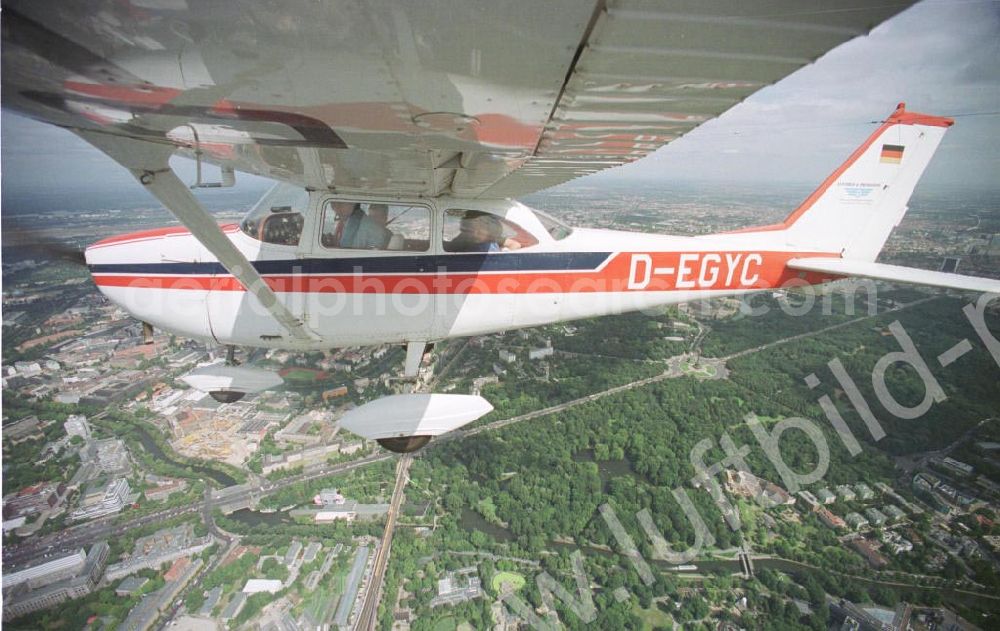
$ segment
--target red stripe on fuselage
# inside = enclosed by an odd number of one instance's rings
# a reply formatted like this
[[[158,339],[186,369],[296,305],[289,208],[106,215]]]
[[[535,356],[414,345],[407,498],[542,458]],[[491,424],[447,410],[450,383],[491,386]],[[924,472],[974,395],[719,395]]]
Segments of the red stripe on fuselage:
[[[834,256],[829,253],[776,252],[688,252],[684,253],[618,253],[602,270],[563,272],[558,271],[457,273],[440,272],[404,274],[333,274],[327,275],[283,274],[263,276],[270,289],[280,293],[425,294],[515,294],[659,291],[691,291],[768,289],[797,284],[819,283],[837,277],[818,273],[805,273],[787,268],[787,260],[815,256]],[[227,275],[118,275],[101,274],[93,276],[97,286],[151,289],[220,291],[244,291],[243,286],[234,277]]]
[[[172,227],[159,228],[112,236],[99,241],[87,247],[87,249],[95,249],[109,246],[157,239],[162,237],[169,236],[187,235],[191,232],[186,228],[182,226],[174,226]],[[237,231],[240,225],[234,224],[221,224],[220,227],[224,233],[229,233]]]

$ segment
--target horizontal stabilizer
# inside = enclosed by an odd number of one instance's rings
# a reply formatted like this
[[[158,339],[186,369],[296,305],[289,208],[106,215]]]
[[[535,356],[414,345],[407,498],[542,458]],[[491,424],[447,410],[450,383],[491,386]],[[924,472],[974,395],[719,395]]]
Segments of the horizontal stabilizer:
[[[848,276],[864,277],[894,282],[932,286],[968,291],[990,293],[1000,293],[1000,281],[992,279],[954,274],[850,259],[828,258],[801,258],[788,261],[787,266],[792,269]]]

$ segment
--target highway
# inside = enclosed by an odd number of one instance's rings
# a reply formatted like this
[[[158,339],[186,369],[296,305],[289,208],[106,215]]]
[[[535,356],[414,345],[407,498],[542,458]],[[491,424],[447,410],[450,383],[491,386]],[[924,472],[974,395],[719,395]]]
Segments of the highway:
[[[41,537],[36,537],[18,544],[3,547],[3,561],[5,565],[22,563],[43,554],[86,547],[97,541],[120,535],[135,528],[203,510],[211,513],[217,504],[242,501],[251,497],[260,498],[281,490],[296,483],[345,472],[362,466],[396,457],[388,453],[377,453],[354,461],[336,465],[327,465],[237,493],[203,503],[197,502],[151,513],[130,519],[121,519],[121,515],[78,525]]]
[[[382,595],[384,578],[390,551],[395,525],[404,494],[404,490],[408,480],[408,471],[413,458],[407,453],[400,457],[397,465],[395,485],[388,512],[383,537],[375,557],[365,593],[364,602],[354,628],[358,631],[373,631],[377,624],[378,606]]]

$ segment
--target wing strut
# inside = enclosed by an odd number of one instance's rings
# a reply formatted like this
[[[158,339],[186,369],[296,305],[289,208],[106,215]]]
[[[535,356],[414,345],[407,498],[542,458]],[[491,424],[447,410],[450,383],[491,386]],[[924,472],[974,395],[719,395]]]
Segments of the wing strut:
[[[300,342],[317,341],[318,337],[287,309],[253,266],[222,231],[216,221],[201,205],[188,188],[175,174],[169,166],[169,159],[173,152],[172,145],[112,136],[107,134],[76,130],[77,134],[129,170],[143,186],[172,212],[177,218],[258,301],[291,336]]]

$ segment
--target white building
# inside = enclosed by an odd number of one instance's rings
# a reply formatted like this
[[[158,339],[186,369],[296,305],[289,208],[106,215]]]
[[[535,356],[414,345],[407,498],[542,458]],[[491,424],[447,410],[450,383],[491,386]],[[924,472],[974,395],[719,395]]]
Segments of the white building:
[[[350,521],[354,521],[358,515],[353,511],[319,511],[315,513],[314,521],[317,523],[327,523],[339,520]]]
[[[430,601],[431,608],[441,605],[454,605],[467,600],[482,597],[483,593],[481,582],[475,567],[469,567],[450,572],[438,582],[438,595]]]
[[[91,428],[85,415],[70,415],[64,423],[64,428],[68,436],[78,436],[86,440],[90,439],[92,435]]]
[[[271,593],[276,593],[282,589],[282,581],[273,579],[249,579],[242,590],[243,593],[252,594],[264,592]]]
[[[886,523],[888,519],[887,516],[876,508],[869,508],[865,510],[865,515],[869,523],[875,526],[880,526]]]
[[[884,511],[891,521],[897,521],[905,517],[905,513],[898,507],[894,505],[890,504],[885,506]]]
[[[529,360],[536,360],[543,359],[550,356],[554,355],[554,349],[551,347],[543,347],[539,348],[534,348],[529,350]]]
[[[42,370],[41,366],[38,362],[22,361],[14,362],[14,367],[17,373],[22,376],[28,377],[41,374]]]
[[[847,485],[840,485],[836,487],[837,496],[846,501],[852,501],[856,500],[857,496],[853,489]]]
[[[345,497],[339,493],[337,489],[322,489],[313,499],[314,504],[319,506],[342,505],[346,502]]]
[[[86,552],[81,548],[75,553],[18,571],[2,575],[2,586],[5,591],[26,582],[31,589],[36,589],[75,575],[83,568],[86,558]]]
[[[974,467],[968,464],[946,456],[942,461],[943,465],[955,471],[965,475],[970,475],[974,472]]]
[[[867,519],[856,512],[852,512],[845,516],[846,523],[853,529],[859,529],[863,527],[867,527],[869,523]]]
[[[119,478],[110,482],[101,501],[90,506],[80,508],[72,512],[69,517],[72,520],[78,520],[91,519],[120,512],[125,505],[131,492],[128,481],[123,478]]]
[[[101,579],[109,552],[108,544],[102,541],[93,545],[88,553],[82,557],[82,550],[78,553],[23,570],[4,577],[3,583],[3,619],[5,623],[13,618],[51,607],[69,599],[82,597],[92,592]]]

